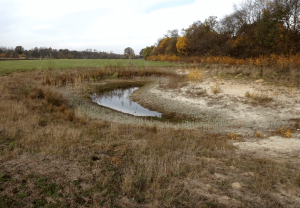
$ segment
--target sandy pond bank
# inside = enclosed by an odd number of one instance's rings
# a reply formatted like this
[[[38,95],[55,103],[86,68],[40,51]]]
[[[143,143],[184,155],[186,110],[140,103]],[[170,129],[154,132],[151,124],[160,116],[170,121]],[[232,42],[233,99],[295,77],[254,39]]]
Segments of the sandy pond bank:
[[[107,121],[131,124],[150,125],[156,125],[159,129],[168,128],[184,128],[208,131],[212,133],[227,134],[234,132],[234,145],[238,147],[242,151],[259,152],[263,149],[263,154],[276,155],[289,155],[294,158],[300,156],[300,131],[293,127],[296,122],[300,123],[300,90],[295,88],[289,88],[285,86],[276,86],[271,83],[267,83],[262,81],[233,78],[222,79],[221,93],[215,94],[211,92],[210,88],[215,82],[215,76],[205,78],[202,82],[187,82],[182,87],[171,89],[162,87],[162,83],[170,82],[169,78],[143,78],[142,81],[150,81],[150,83],[133,92],[129,98],[134,101],[153,110],[160,112],[168,112],[176,114],[183,114],[194,119],[196,122],[184,121],[175,124],[170,122],[161,122],[157,120],[152,121],[129,115],[96,105],[88,99],[82,99],[74,94],[74,89],[63,90],[64,95],[72,97],[71,101],[73,105],[78,107],[86,114],[92,118],[99,118]],[[284,133],[278,136],[278,129],[282,127],[291,130],[290,138],[285,138]],[[257,94],[257,99],[244,97],[246,92]],[[257,131],[264,136],[262,143],[262,138],[254,137]]]

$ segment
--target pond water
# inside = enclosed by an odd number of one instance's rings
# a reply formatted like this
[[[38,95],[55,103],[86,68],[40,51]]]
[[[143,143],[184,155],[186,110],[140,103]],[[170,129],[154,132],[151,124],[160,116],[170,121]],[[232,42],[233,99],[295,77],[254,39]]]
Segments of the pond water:
[[[129,88],[121,89],[117,89],[113,91],[110,91],[99,94],[95,93],[91,96],[93,102],[94,102],[100,105],[111,108],[118,111],[136,116],[152,116],[161,117],[162,114],[154,111],[150,111],[149,109],[143,107],[137,103],[133,101],[131,101],[129,97],[133,91],[137,90],[139,88],[137,87],[131,87]]]

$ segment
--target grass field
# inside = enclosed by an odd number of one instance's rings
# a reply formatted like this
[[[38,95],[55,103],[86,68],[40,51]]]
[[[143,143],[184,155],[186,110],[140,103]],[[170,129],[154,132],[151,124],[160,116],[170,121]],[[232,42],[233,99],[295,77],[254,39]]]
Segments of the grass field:
[[[36,70],[44,70],[51,66],[56,69],[70,68],[83,67],[97,67],[113,65],[114,66],[126,66],[131,65],[139,67],[140,66],[176,66],[176,63],[164,62],[158,62],[142,60],[127,60],[105,59],[56,59],[52,60],[23,60],[13,61],[15,60],[9,61],[0,61],[0,74],[5,74],[13,72],[21,71]]]
[[[148,62],[141,60],[127,61],[95,60],[54,60],[54,64],[60,65],[70,68],[61,70],[28,71],[20,73],[12,73],[7,76],[0,76],[0,208],[47,207],[91,207],[112,208],[143,207],[147,208],[192,207],[215,208],[265,207],[269,208],[300,207],[300,151],[284,152],[282,157],[278,154],[271,155],[271,147],[247,151],[234,145],[258,141],[261,147],[271,140],[267,134],[282,135],[283,130],[264,134],[264,138],[254,135],[257,126],[262,123],[252,124],[253,136],[239,134],[239,129],[246,128],[236,123],[224,122],[237,127],[237,131],[233,132],[221,131],[216,133],[208,128],[190,128],[195,121],[178,123],[161,120],[148,120],[118,113],[100,106],[94,106],[89,96],[99,89],[108,89],[140,83],[146,83],[135,96],[141,103],[159,110],[166,109],[171,117],[185,114],[187,118],[203,110],[200,102],[207,101],[212,109],[225,108],[238,114],[242,101],[248,103],[245,111],[253,110],[258,115],[276,109],[281,112],[293,105],[291,111],[300,104],[285,101],[286,108],[274,105],[263,97],[243,96],[238,100],[232,96],[226,96],[206,92],[206,88],[188,88],[190,80],[197,78],[202,79],[202,75],[191,68],[188,74],[179,74],[178,66],[172,67],[151,67],[151,64],[169,64],[161,62]],[[240,68],[225,68],[218,68],[224,79],[219,86],[225,91],[226,87],[243,79],[260,76],[256,69],[235,77]],[[295,140],[296,128],[300,128],[300,120],[296,119],[297,123],[291,130],[291,138],[281,138],[287,145]],[[206,66],[206,81],[212,79],[218,66]],[[186,88],[186,100],[176,101],[174,97],[180,96]],[[199,108],[195,111],[190,97],[197,101]],[[224,98],[232,100],[232,109],[223,105],[229,103]],[[164,103],[167,93],[171,94],[174,98]],[[83,67],[99,63],[105,67]],[[289,82],[293,79],[284,76],[280,78]],[[15,61],[14,64],[27,63],[31,61]],[[200,113],[202,117],[210,116],[209,112],[205,114]],[[52,64],[45,61],[45,69]],[[246,87],[245,83],[241,81],[240,88]],[[293,89],[286,88],[285,92],[290,93]],[[262,103],[268,103],[269,107],[263,107]],[[76,62],[80,66],[75,70],[71,66],[76,67]],[[245,73],[249,68],[243,68]],[[268,78],[264,72],[264,79]]]

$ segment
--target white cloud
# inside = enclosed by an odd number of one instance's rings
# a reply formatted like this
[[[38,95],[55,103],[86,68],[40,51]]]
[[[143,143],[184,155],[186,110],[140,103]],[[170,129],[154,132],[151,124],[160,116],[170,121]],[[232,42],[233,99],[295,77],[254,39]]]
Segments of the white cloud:
[[[39,29],[37,30],[42,29],[49,29],[54,27],[52,25],[48,25],[46,24],[44,25],[39,25],[31,27],[31,29]]]

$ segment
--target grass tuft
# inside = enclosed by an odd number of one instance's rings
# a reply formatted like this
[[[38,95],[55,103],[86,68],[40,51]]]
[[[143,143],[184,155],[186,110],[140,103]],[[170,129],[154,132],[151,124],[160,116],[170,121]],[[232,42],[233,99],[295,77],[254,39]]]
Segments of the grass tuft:
[[[256,131],[255,136],[256,137],[260,138],[264,138],[263,134],[258,131]]]
[[[211,86],[210,87],[211,90],[213,94],[216,94],[221,92],[222,91],[220,86],[222,83],[222,79],[220,75],[217,79],[216,77],[215,85]]]
[[[188,74],[186,78],[185,79],[185,80],[190,81],[196,82],[198,81],[202,81],[204,78],[204,73],[205,73],[203,68],[200,70],[197,69],[197,66],[196,68],[192,68],[188,70]]]
[[[238,134],[233,131],[230,135],[229,133],[228,135],[231,140],[238,140],[239,139],[237,135]]]

